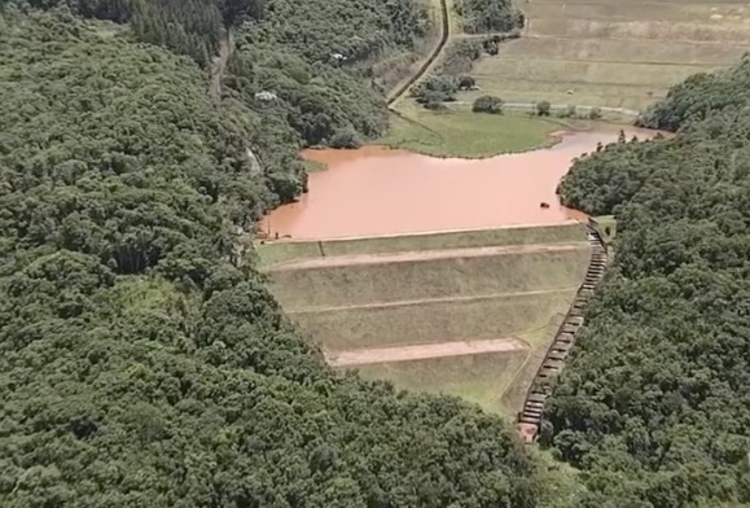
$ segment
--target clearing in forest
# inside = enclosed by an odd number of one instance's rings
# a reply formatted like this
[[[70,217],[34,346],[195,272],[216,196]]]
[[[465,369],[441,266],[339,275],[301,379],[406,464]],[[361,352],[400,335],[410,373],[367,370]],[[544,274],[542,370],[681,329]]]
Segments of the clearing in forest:
[[[528,23],[522,38],[500,44],[498,56],[485,56],[474,65],[473,74],[481,90],[462,94],[461,99],[467,101],[484,94],[496,95],[508,102],[535,102],[545,100],[558,105],[604,106],[639,109],[665,95],[669,87],[696,73],[707,72],[730,65],[750,48],[750,5],[738,2],[685,1],[555,0],[531,0],[518,5],[527,15]]]
[[[590,252],[584,229],[579,223],[556,226],[530,227],[315,242],[278,242],[261,246],[259,253],[265,265],[271,289],[289,315],[311,339],[319,343],[333,367],[358,369],[364,378],[390,380],[399,388],[457,395],[477,403],[488,410],[510,416],[514,414],[554,334],[554,330],[568,308],[585,273]]]

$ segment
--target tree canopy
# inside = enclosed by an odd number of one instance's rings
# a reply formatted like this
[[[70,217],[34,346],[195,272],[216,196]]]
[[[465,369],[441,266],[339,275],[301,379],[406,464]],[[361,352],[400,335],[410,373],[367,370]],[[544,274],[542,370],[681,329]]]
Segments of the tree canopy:
[[[429,24],[428,11],[423,3],[410,0],[315,0],[303,2],[291,0],[267,0],[264,17],[244,25],[241,35],[251,45],[262,45],[283,46],[295,54],[314,62],[329,62],[333,59],[349,65],[379,56],[391,48],[412,48],[418,38],[426,34]]]
[[[614,213],[618,221],[614,264],[589,314],[569,365],[560,377],[547,406],[542,440],[563,459],[583,469],[590,494],[583,506],[612,507],[712,507],[725,503],[750,504],[750,313],[750,121],[747,115],[747,58],[734,68],[713,76],[694,77],[675,87],[666,100],[651,110],[657,126],[680,130],[674,139],[614,144],[577,162],[559,189],[564,203],[594,214]]]
[[[451,398],[396,393],[390,385],[337,374],[326,367],[318,350],[298,335],[268,291],[243,250],[242,233],[262,211],[297,195],[304,185],[288,120],[254,110],[240,83],[219,103],[208,97],[204,71],[191,59],[133,39],[132,34],[108,22],[79,20],[68,12],[26,13],[10,8],[0,13],[0,84],[4,106],[0,111],[0,401],[0,505],[7,508],[108,507],[457,507],[536,506],[540,491],[533,463],[501,420]],[[292,61],[279,64],[285,67],[312,65]],[[271,74],[275,64],[264,62],[260,67]]]
[[[226,94],[240,101],[271,127],[274,136],[301,146],[338,144],[341,139],[369,139],[381,135],[387,126],[387,109],[382,92],[375,84],[373,65],[382,56],[413,49],[416,41],[426,34],[429,24],[427,9],[415,0],[378,0],[371,2],[344,0],[313,0],[301,3],[281,0],[30,0],[31,6],[44,9],[65,8],[84,17],[130,23],[133,33],[139,40],[162,46],[175,53],[188,55],[207,70],[217,63],[217,54],[223,43],[232,54],[228,68],[223,70]],[[27,5],[20,0],[9,0],[12,4]]]
[[[516,9],[510,0],[460,0],[455,3],[455,9],[463,18],[463,27],[465,32],[474,34],[487,33],[509,32],[524,27],[525,19],[523,13]]]
[[[739,64],[727,70],[714,73],[700,73],[692,76],[670,90],[666,99],[649,108],[639,120],[640,125],[674,132],[694,122],[702,121],[708,116],[724,109],[735,110],[745,106],[750,99],[750,54],[745,54]]]

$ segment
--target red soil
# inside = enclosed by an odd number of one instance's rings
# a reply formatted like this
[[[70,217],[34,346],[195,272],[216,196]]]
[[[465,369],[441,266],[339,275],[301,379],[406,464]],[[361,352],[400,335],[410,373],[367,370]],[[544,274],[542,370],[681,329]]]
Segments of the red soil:
[[[528,349],[528,345],[519,339],[511,338],[498,339],[448,342],[433,344],[414,345],[361,349],[331,352],[326,352],[326,359],[329,365],[336,367],[392,362],[398,362],[488,353],[501,352],[510,352]]]

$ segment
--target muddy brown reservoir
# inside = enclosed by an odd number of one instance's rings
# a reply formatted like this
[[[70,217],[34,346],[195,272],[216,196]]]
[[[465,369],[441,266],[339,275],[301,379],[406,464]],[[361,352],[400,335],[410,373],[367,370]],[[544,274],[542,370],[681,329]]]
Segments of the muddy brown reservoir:
[[[269,235],[303,240],[386,235],[532,224],[544,225],[562,223],[576,217],[576,213],[560,205],[555,192],[557,184],[566,173],[574,159],[596,149],[598,143],[606,144],[617,141],[617,129],[563,134],[560,142],[550,148],[477,160],[452,158],[444,159],[380,147],[366,147],[354,150],[307,150],[303,156],[327,164],[327,170],[311,174],[309,180],[309,192],[295,203],[278,208],[265,219],[262,228]],[[651,137],[651,132],[627,130],[627,136]]]

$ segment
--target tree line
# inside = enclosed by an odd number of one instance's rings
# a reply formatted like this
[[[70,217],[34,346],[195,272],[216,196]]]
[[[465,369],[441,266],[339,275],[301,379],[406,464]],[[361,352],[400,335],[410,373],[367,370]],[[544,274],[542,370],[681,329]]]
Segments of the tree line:
[[[750,60],[746,57],[729,71],[695,76],[672,89],[666,99],[645,113],[643,123],[677,132],[675,139],[617,143],[576,162],[559,189],[563,203],[593,214],[614,214],[618,221],[614,263],[590,311],[569,365],[560,377],[545,412],[542,440],[559,457],[582,469],[589,493],[582,506],[613,507],[684,507],[743,506],[750,503],[750,271],[750,120],[746,114],[750,97]]]

